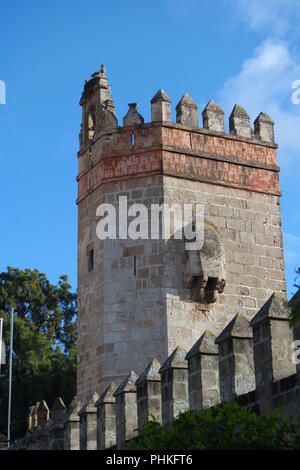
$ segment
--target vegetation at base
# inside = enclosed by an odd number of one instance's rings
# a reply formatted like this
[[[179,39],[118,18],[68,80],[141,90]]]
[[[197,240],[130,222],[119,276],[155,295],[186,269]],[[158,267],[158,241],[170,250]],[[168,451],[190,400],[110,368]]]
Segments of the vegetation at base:
[[[300,449],[300,423],[293,420],[277,411],[271,413],[266,416],[259,416],[250,410],[246,410],[235,404],[226,404],[199,411],[187,411],[181,414],[169,427],[161,425],[153,421],[144,426],[141,437],[127,443],[125,450],[242,450],[264,449],[268,450],[289,449]]]
[[[21,437],[26,433],[27,417],[31,405],[44,398],[50,407],[56,398],[61,396],[67,405],[76,393],[76,327],[77,309],[76,294],[72,292],[67,276],[61,276],[58,285],[52,285],[44,274],[36,270],[21,270],[9,267],[7,271],[0,274],[0,315],[4,320],[3,337],[6,347],[6,365],[2,365],[1,372],[4,376],[0,378],[0,433],[7,435],[8,383],[8,371],[10,328],[10,318],[9,311],[10,307],[15,307],[14,326],[12,398],[12,438]]]

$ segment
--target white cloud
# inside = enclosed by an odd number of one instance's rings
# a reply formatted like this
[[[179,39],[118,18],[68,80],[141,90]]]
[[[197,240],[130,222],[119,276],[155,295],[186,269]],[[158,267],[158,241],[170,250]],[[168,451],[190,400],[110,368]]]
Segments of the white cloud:
[[[292,84],[294,80],[300,79],[300,66],[293,56],[287,43],[282,41],[273,41],[269,39],[256,48],[252,56],[243,62],[240,73],[227,81],[219,94],[219,100],[228,114],[236,103],[240,103],[247,111],[253,120],[262,110],[270,115],[275,122],[276,139],[280,146],[279,159],[280,164],[286,165],[300,158],[300,107],[292,104],[291,99],[293,91]]]
[[[234,5],[238,6],[238,14],[247,24],[250,29],[260,31],[260,32],[268,29],[267,35],[274,37],[282,37],[289,32],[297,33],[298,23],[300,17],[299,6],[299,0],[238,0],[234,0]]]

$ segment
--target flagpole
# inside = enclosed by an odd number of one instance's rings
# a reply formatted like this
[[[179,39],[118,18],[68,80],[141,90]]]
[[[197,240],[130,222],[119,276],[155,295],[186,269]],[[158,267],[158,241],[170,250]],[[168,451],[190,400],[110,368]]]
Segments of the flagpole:
[[[11,423],[11,408],[12,388],[12,369],[13,349],[13,332],[14,312],[14,308],[11,309],[10,322],[10,352],[9,373],[9,394],[8,415],[8,438],[7,436],[8,442],[8,449],[10,448],[11,438],[10,439]]]

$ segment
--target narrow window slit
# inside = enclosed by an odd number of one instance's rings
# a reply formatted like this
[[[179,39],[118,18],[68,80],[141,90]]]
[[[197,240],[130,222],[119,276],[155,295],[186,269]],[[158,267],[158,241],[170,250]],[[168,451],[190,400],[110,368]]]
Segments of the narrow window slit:
[[[137,265],[136,260],[136,256],[134,256],[134,276],[136,276]]]
[[[95,250],[91,249],[88,254],[88,272],[89,272],[93,271],[94,267],[94,251]]]

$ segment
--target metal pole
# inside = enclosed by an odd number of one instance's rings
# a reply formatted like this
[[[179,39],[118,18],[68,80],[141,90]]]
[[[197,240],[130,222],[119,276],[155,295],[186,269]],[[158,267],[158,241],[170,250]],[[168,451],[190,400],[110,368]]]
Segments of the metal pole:
[[[10,322],[10,352],[9,373],[9,394],[8,415],[8,438],[7,436],[8,442],[8,448],[10,448],[10,438],[11,418],[11,407],[12,387],[12,363],[13,355],[12,357],[13,349],[13,330],[14,314],[14,310],[12,307],[11,311]]]

